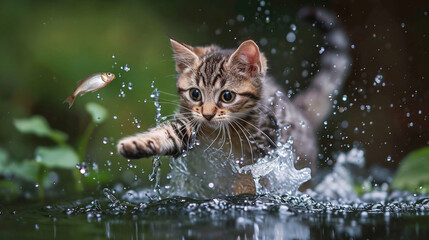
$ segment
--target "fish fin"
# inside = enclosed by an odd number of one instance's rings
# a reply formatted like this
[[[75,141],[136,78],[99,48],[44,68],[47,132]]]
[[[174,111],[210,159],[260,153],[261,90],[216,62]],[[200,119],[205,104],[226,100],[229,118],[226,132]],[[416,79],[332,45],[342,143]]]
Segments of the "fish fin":
[[[81,80],[78,81],[76,85],[79,86],[85,81],[89,78],[88,77],[86,78],[85,78]]]
[[[62,102],[64,103],[68,103],[69,105],[69,110],[73,104],[76,97],[75,97],[72,95],[68,97]]]

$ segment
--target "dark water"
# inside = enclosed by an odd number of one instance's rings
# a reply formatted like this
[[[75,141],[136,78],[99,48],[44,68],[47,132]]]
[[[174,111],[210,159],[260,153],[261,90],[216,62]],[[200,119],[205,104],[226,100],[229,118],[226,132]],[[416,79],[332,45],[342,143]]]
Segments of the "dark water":
[[[207,200],[196,200],[188,198],[170,198],[158,201],[146,199],[143,203],[132,204],[123,201],[114,203],[103,197],[62,203],[25,205],[21,203],[0,207],[0,239],[159,239],[356,239],[429,239],[429,198],[415,197],[415,201],[405,199],[374,203],[343,203],[335,201],[316,201],[305,194],[299,197],[259,195],[219,198]]]

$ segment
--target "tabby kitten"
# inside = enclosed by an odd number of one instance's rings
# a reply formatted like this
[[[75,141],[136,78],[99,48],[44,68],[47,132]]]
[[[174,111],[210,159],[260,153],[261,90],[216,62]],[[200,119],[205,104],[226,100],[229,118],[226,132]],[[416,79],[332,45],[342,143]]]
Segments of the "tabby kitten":
[[[125,158],[134,159],[158,155],[179,156],[188,149],[192,136],[196,137],[207,146],[216,146],[240,159],[239,166],[245,166],[253,163],[276,147],[276,141],[286,142],[289,137],[293,137],[297,157],[296,168],[310,167],[314,172],[318,150],[315,134],[315,130],[333,109],[331,102],[341,86],[348,73],[349,64],[348,45],[347,37],[334,17],[324,10],[316,9],[302,9],[299,14],[300,18],[317,23],[324,34],[325,50],[322,56],[319,70],[309,88],[291,100],[283,93],[283,89],[267,73],[267,60],[253,40],[244,41],[237,49],[223,49],[214,45],[206,47],[193,47],[171,39],[172,48],[175,54],[176,68],[178,75],[176,86],[180,99],[180,108],[173,119],[141,133],[122,139],[118,144],[118,150]],[[234,194],[255,193],[255,186],[251,173],[238,175],[236,181],[231,183],[231,189]]]

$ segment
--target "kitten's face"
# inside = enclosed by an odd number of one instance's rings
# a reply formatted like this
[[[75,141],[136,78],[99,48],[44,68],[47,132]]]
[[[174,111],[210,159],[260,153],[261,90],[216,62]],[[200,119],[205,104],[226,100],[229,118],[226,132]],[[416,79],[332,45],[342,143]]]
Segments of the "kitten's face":
[[[176,64],[176,69],[179,74],[177,85],[178,92],[181,100],[182,112],[187,112],[188,116],[204,126],[215,128],[219,127],[223,123],[228,123],[242,119],[247,119],[256,108],[262,92],[262,86],[261,79],[265,73],[265,61],[261,62],[261,57],[263,58],[253,41],[248,41],[244,43],[234,53],[234,50],[224,50],[214,46],[193,48],[172,40],[173,49],[175,50]]]

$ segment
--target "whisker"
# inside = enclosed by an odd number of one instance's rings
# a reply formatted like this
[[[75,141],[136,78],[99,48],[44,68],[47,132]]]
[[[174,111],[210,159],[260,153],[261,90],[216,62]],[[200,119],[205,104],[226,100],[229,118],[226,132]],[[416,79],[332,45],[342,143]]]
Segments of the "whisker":
[[[222,149],[224,145],[226,140],[226,135],[225,137],[226,132],[224,123],[222,121],[221,125],[222,129],[222,138],[223,142],[222,145],[217,149],[221,150]]]
[[[234,121],[233,123],[232,121],[230,125],[237,134],[237,135],[239,138],[240,142],[240,146],[241,150],[242,158],[244,158],[244,154],[243,145],[242,141],[243,141],[239,133],[233,125]]]
[[[221,132],[220,125],[215,131],[219,129],[219,132],[215,138],[211,143],[204,151],[204,152],[208,150],[215,142],[218,138]]]
[[[241,130],[247,141],[249,146],[249,150],[251,154],[251,159],[253,164],[254,160],[253,155],[253,150],[251,144],[251,143],[248,137],[244,131],[245,129],[249,135],[253,140],[254,141],[256,142],[251,133],[246,130],[243,126],[238,122],[234,120],[233,121],[239,128]]]
[[[228,159],[230,159],[230,157],[232,153],[232,146],[233,148],[232,143],[232,141],[230,131],[228,125],[227,126],[227,130],[230,146],[230,152],[227,158]]]
[[[176,94],[174,94],[159,90],[158,91],[158,92],[166,95],[176,97],[180,97]]]
[[[261,133],[269,140],[272,145],[276,146],[276,145],[272,139],[264,132],[260,129],[251,123],[247,121],[242,118],[233,116],[230,116],[244,122],[251,126],[257,130]]]

